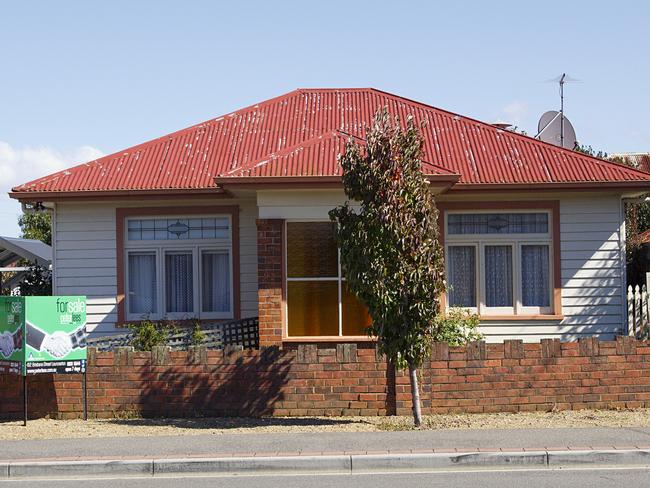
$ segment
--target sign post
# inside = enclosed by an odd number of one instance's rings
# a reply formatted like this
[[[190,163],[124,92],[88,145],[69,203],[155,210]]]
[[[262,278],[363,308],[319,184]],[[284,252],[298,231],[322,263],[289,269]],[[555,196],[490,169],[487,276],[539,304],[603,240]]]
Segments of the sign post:
[[[0,297],[0,373],[10,373],[23,375],[24,426],[27,422],[27,375],[51,373],[49,374],[83,373],[85,382],[87,352],[86,347],[86,298],[79,296],[56,296],[52,297]],[[87,398],[84,390],[84,418],[87,418]]]

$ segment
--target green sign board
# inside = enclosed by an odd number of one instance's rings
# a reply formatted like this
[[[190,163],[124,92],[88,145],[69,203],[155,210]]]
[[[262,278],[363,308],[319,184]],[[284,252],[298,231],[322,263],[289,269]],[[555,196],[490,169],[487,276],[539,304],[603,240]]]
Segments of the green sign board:
[[[86,298],[77,296],[55,296],[53,297],[0,297],[0,372],[7,372],[25,375],[43,373],[85,373],[87,352],[86,347]]]

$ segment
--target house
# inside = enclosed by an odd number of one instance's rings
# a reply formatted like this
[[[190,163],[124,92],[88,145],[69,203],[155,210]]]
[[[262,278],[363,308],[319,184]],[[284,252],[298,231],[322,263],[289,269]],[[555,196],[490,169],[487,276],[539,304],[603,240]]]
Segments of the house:
[[[89,327],[97,335],[119,331],[120,325],[146,317],[179,319],[224,320],[259,316],[261,346],[294,342],[364,341],[365,310],[347,289],[341,273],[328,210],[344,202],[337,159],[349,137],[361,139],[376,110],[386,105],[392,114],[425,122],[423,171],[427,174],[439,206],[449,288],[445,305],[465,307],[480,313],[482,330],[489,341],[520,338],[530,341],[548,338],[573,339],[594,334],[606,339],[625,332],[625,242],[623,201],[650,192],[650,174],[564,149],[466,117],[375,89],[301,89],[16,187],[9,195],[22,202],[39,202],[53,211],[54,294],[87,294]]]

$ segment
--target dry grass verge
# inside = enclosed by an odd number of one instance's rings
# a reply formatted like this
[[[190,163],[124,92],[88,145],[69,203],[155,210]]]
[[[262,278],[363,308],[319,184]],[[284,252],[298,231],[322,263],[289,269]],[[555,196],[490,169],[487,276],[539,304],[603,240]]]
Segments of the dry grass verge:
[[[298,418],[264,418],[260,419],[240,418],[151,419],[129,418],[110,420],[62,420],[42,419],[29,421],[27,428],[22,426],[22,422],[0,422],[0,440],[144,436],[220,434],[228,433],[255,434],[271,433],[393,431],[413,429],[412,419],[408,417],[302,417]],[[424,423],[425,429],[502,429],[592,427],[650,427],[650,409],[616,411],[596,411],[592,410],[505,414],[466,414],[425,416]]]

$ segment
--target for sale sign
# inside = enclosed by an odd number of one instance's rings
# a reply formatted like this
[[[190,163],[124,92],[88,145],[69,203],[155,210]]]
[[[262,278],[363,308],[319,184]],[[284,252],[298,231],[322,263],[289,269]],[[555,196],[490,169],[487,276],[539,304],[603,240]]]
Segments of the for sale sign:
[[[22,374],[23,366],[25,358],[24,335],[24,299],[20,297],[0,297],[0,373],[7,373]]]
[[[0,331],[6,330],[0,338],[0,356],[7,354],[6,360],[10,363],[20,362],[20,374],[57,373],[81,373],[85,372],[87,354],[86,349],[86,298],[77,296],[57,296],[53,297],[2,297],[5,312],[0,319],[1,324],[18,323],[11,333],[8,325],[4,328],[0,325]],[[15,371],[15,365],[5,367],[6,371]],[[13,350],[9,340],[9,333],[13,339]]]

